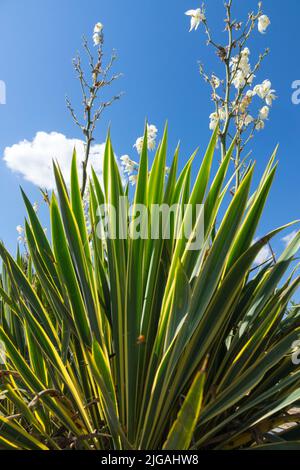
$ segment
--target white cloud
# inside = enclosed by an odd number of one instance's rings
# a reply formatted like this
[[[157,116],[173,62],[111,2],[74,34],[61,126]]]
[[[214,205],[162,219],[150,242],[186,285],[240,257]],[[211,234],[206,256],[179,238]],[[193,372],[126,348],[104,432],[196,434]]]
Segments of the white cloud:
[[[265,244],[259,252],[254,261],[254,265],[257,266],[258,266],[272,259],[272,253],[270,248],[268,244]],[[255,238],[253,241],[253,244],[259,240],[259,238]]]
[[[72,156],[74,147],[76,147],[78,168],[80,176],[82,172],[81,165],[84,154],[84,142],[78,139],[71,139],[60,133],[56,132],[49,133],[41,131],[37,133],[32,141],[25,140],[4,149],[4,160],[9,168],[13,171],[22,175],[25,179],[42,188],[51,189],[55,188],[55,183],[53,174],[52,163],[53,159],[58,161],[67,184],[69,184],[70,178],[70,172]],[[99,176],[102,174],[103,157],[105,144],[92,145],[89,162],[89,170],[91,165]]]
[[[298,232],[299,231],[295,230],[294,231],[290,233],[281,239],[285,245],[287,247],[292,240],[294,239]]]
[[[256,265],[260,265],[264,263],[272,258],[272,254],[270,249],[268,245],[265,245],[260,251],[254,261],[255,266]]]

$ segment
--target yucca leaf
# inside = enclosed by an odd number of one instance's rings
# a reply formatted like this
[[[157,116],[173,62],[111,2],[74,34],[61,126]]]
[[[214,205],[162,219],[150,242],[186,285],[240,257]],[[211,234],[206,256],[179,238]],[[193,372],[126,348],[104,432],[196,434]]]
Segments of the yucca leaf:
[[[254,364],[249,368],[223,392],[218,397],[212,404],[203,410],[203,421],[211,419],[219,413],[227,409],[237,401],[241,395],[248,393],[264,376],[264,374],[277,364],[281,360],[283,356],[291,352],[291,347],[294,341],[300,338],[300,327],[284,338],[262,357],[261,360]]]
[[[18,288],[24,295],[31,306],[35,316],[39,319],[39,321],[43,326],[49,335],[55,346],[59,349],[59,339],[54,327],[48,314],[42,304],[36,293],[26,277],[20,268],[9,254],[2,244],[0,244],[0,254],[10,272],[11,280],[13,280]]]
[[[197,373],[195,378],[179,412],[177,419],[171,428],[166,441],[163,446],[163,450],[185,450],[189,449],[193,436],[194,431],[199,418],[202,404],[205,380],[205,374],[203,370]]]
[[[127,439],[119,421],[116,397],[109,365],[105,356],[98,343],[94,340],[93,345],[93,355],[89,357],[90,365],[93,373],[98,383],[100,391],[101,391],[104,404],[104,412],[108,421],[116,449],[120,449],[120,441],[125,449],[130,449],[131,447]]]
[[[35,239],[35,245],[39,251],[42,258],[53,280],[57,287],[59,287],[59,281],[55,265],[53,262],[53,254],[48,240],[44,230],[34,209],[26,195],[22,189],[21,190],[22,196],[26,207],[30,222],[32,231]]]
[[[61,270],[64,281],[67,288],[69,297],[73,312],[73,319],[79,335],[84,343],[91,346],[91,335],[82,297],[69,251],[57,203],[55,197],[52,197],[51,204],[51,217],[52,237],[54,253]]]
[[[247,215],[243,223],[241,228],[238,233],[228,257],[226,268],[228,270],[243,251],[248,248],[255,234],[266,200],[274,178],[276,169],[276,165],[275,167],[271,169],[270,173],[265,181],[257,191],[255,197],[251,206],[249,207]]]
[[[83,202],[82,200],[77,169],[77,165],[76,150],[74,149],[71,168],[71,198],[72,210],[75,216],[76,220],[79,230],[87,261],[87,265],[91,270],[91,256],[89,246],[88,237],[83,206]]]
[[[13,442],[17,442],[21,445],[23,449],[34,450],[48,450],[48,447],[41,443],[37,439],[27,432],[22,428],[11,421],[7,418],[0,415],[0,427],[1,437],[9,440],[13,440]]]
[[[68,195],[66,190],[64,181],[61,173],[58,167],[54,163],[54,171],[60,203],[61,212],[66,236],[67,238],[73,263],[74,263],[79,282],[82,289],[84,300],[88,314],[90,324],[98,340],[101,340],[101,315],[97,297],[95,294],[96,291],[94,278],[89,268],[89,262],[86,258],[84,249],[76,219],[71,207]]]

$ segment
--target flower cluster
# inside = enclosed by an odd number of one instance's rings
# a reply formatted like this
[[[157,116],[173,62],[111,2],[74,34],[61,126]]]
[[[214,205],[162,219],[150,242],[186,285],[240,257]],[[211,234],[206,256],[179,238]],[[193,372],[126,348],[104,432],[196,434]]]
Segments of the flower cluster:
[[[272,86],[270,80],[264,80],[263,83],[255,86],[253,91],[253,95],[256,95],[267,103],[260,109],[258,119],[255,126],[257,130],[263,129],[265,125],[264,121],[268,119],[270,108],[268,107],[272,106],[273,101],[276,99],[275,90],[271,89]]]
[[[232,82],[235,88],[238,89],[244,88],[248,84],[252,84],[255,77],[251,71],[251,67],[249,61],[250,51],[248,47],[245,47],[240,54],[232,58],[230,64],[231,69],[232,73]]]
[[[275,90],[272,89],[272,85],[270,80],[265,80],[260,84],[256,85],[251,91],[251,89],[246,92],[238,104],[238,105],[233,101],[233,110],[236,116],[237,126],[240,129],[247,127],[253,122],[256,130],[262,130],[265,126],[265,121],[269,118],[270,107],[275,99],[276,99]],[[219,107],[218,110],[210,114],[209,119],[209,127],[212,131],[216,128],[218,121],[226,121],[226,111],[225,107]],[[259,110],[258,115],[256,119],[248,113],[248,109],[252,102],[255,96],[265,101],[265,105]]]
[[[95,46],[99,46],[103,41],[103,27],[102,23],[98,22],[95,26],[94,28],[93,35],[93,41]]]
[[[185,12],[185,15],[190,16],[191,20],[190,31],[194,30],[193,29],[197,30],[201,22],[204,22],[206,19],[204,9],[199,8],[194,10],[192,9]]]
[[[202,67],[200,65],[200,72],[211,86],[213,91],[212,98],[216,106],[216,110],[209,115],[209,128],[213,131],[219,121],[225,122],[234,118],[237,129],[241,131],[253,123],[253,129],[259,130],[264,128],[265,122],[268,118],[271,104],[276,98],[275,91],[271,89],[271,82],[267,80],[251,89],[244,92],[246,87],[251,87],[255,76],[255,72],[259,67],[261,59],[252,70],[250,62],[250,49],[244,45],[249,36],[245,33],[244,40],[239,43],[241,48],[240,53],[230,58],[229,64],[230,70],[227,86],[236,88],[237,92],[235,99],[230,103],[219,96],[216,91],[224,82],[213,73],[210,77],[205,74]],[[190,31],[198,29],[200,23],[204,23],[205,31],[208,36],[208,44],[213,44],[218,50],[217,54],[224,60],[226,56],[228,49],[221,47],[212,40],[210,31],[207,24],[204,7],[201,8],[188,10],[184,14],[190,17]],[[250,19],[252,23],[249,31],[251,32],[256,24],[260,33],[265,33],[271,22],[268,16],[263,13],[259,3],[259,10],[257,15],[250,15]],[[256,119],[248,113],[248,109],[255,95],[265,101],[264,106],[260,109]],[[234,21],[230,25],[237,30],[241,29],[242,23]],[[139,152],[142,145],[142,137],[135,143]],[[233,41],[233,49],[237,44]],[[227,19],[230,23],[230,15]]]
[[[268,106],[272,106],[273,101],[276,99],[275,90],[271,89],[272,86],[270,80],[264,80],[263,83],[255,86],[253,91],[258,97],[264,100]]]
[[[147,146],[148,150],[154,150],[156,145],[156,140],[158,131],[155,125],[148,125],[147,123]],[[144,137],[139,137],[134,145],[139,155],[140,154],[141,154],[143,146],[144,141]]]
[[[137,181],[137,176],[139,168],[139,163],[133,160],[127,155],[124,155],[120,158],[124,173],[128,175],[128,179],[131,184],[135,185]],[[147,124],[147,146],[148,150],[154,150],[156,145],[156,140],[158,131],[155,125],[151,124],[151,125]],[[144,137],[139,137],[134,145],[139,155],[141,154],[143,147]]]
[[[138,169],[138,163],[134,161],[127,155],[123,155],[120,159],[121,160],[121,164],[124,168],[124,173],[130,174],[134,171]]]

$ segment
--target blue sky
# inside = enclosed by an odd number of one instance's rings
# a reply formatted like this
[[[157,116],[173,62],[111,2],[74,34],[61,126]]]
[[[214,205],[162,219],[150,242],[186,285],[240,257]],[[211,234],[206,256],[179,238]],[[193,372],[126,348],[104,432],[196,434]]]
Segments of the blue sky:
[[[108,110],[98,128],[96,135],[97,143],[102,143],[110,122],[115,150],[118,155],[127,154],[136,157],[132,145],[140,134],[146,117],[162,131],[165,120],[169,120],[170,136],[170,152],[181,141],[181,166],[198,145],[203,150],[209,138],[208,115],[213,111],[207,87],[198,74],[197,60],[201,60],[211,72],[219,72],[218,61],[211,49],[206,47],[203,29],[189,33],[189,19],[183,15],[187,9],[199,7],[201,2],[193,0],[153,0],[149,2],[138,0],[91,0],[87,2],[71,0],[0,0],[0,80],[5,81],[7,89],[7,104],[0,107],[0,236],[12,251],[16,247],[16,226],[23,223],[24,211],[19,189],[21,184],[33,201],[41,201],[38,189],[7,168],[2,158],[4,149],[25,139],[32,140],[37,132],[59,132],[70,138],[80,138],[80,134],[68,115],[64,100],[66,93],[78,104],[80,100],[78,85],[74,77],[71,61],[80,45],[82,33],[89,37],[95,22],[100,21],[105,25],[106,52],[115,47],[119,58],[115,69],[125,75],[113,88],[112,92],[125,91],[123,99]],[[256,32],[249,46],[254,57],[260,51],[270,45],[271,53],[258,76],[258,81],[269,78],[278,95],[265,130],[257,136],[253,145],[253,157],[257,162],[256,181],[260,175],[275,145],[280,142],[279,158],[280,165],[260,229],[260,235],[274,227],[300,217],[299,150],[300,107],[291,103],[292,82],[300,78],[300,63],[297,59],[298,49],[300,1],[290,0],[286,9],[279,0],[265,0],[264,9],[273,22],[265,36]],[[208,0],[207,17],[222,39],[223,0]],[[243,2],[237,1],[238,7],[237,16],[243,17],[247,10],[256,6],[257,2],[251,0]],[[275,244],[276,252],[283,248],[283,244],[280,240]],[[45,210],[41,209],[42,215],[46,219]],[[202,157],[200,152],[196,166]]]

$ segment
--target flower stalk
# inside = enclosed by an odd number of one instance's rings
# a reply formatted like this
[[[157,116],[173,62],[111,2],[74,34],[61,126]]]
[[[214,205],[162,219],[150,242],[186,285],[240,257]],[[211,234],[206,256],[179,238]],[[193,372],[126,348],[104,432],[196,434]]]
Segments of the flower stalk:
[[[92,53],[87,38],[83,36],[83,47],[89,64],[88,73],[85,72],[81,57],[79,53],[73,61],[73,65],[77,78],[79,82],[82,96],[83,114],[82,121],[78,118],[70,99],[66,96],[66,104],[69,111],[74,122],[80,129],[84,137],[85,147],[84,158],[82,162],[82,172],[81,195],[84,196],[87,184],[87,171],[91,147],[94,140],[94,135],[96,126],[104,111],[122,96],[122,93],[115,94],[109,100],[103,100],[99,97],[103,92],[105,88],[113,84],[122,74],[116,74],[112,73],[113,66],[117,57],[114,51],[107,65],[104,64],[104,37],[103,26],[101,23],[97,23],[94,28],[93,35],[93,42],[96,49],[96,58]]]

